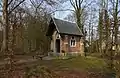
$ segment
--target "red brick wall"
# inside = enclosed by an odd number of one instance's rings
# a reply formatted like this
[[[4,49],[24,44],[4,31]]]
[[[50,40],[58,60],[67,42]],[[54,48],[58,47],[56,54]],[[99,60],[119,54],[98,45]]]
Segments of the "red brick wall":
[[[71,47],[70,44],[70,40],[72,36],[68,35],[64,35],[66,36],[62,37],[61,44],[61,50],[64,50],[66,52],[80,52],[80,37],[76,36],[73,37],[76,39],[76,46],[75,47]]]

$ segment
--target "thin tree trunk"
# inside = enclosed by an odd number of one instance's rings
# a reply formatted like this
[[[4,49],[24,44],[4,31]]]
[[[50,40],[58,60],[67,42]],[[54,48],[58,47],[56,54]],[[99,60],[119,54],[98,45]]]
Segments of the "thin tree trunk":
[[[32,44],[30,39],[29,41],[28,39],[28,51],[31,52],[32,45],[30,44]]]
[[[5,53],[5,55],[7,55],[9,63],[8,61],[9,64],[10,60],[9,57],[10,59],[9,54],[8,44],[9,40],[8,37],[9,39],[8,31],[9,33],[8,20],[8,9],[7,11],[8,4],[8,0],[3,0],[3,18],[2,16],[3,25],[4,29],[3,27],[3,42],[2,46],[1,51]],[[9,69],[12,69],[10,68],[9,67],[8,63],[5,67],[5,70],[8,70],[6,73],[6,78],[10,78],[11,76],[10,77],[11,72],[9,72]]]
[[[103,12],[99,12],[99,28],[98,26],[99,34],[99,49],[101,57],[102,57],[103,52],[102,51],[102,47],[103,39],[102,41],[103,37],[102,31],[103,33],[102,28],[103,30]]]
[[[8,31],[9,33],[8,29],[9,31],[8,22],[8,15],[7,6],[8,0],[4,0],[3,3],[3,17],[2,15],[3,27],[4,27],[3,30],[3,41],[1,49],[1,51],[5,53],[6,52],[8,51]]]
[[[109,48],[108,40],[109,42],[108,38],[109,40],[109,19],[108,14],[106,9],[105,12],[105,16],[104,14],[105,24],[105,30],[106,34],[105,32],[106,37],[105,40],[106,38],[106,43],[104,55],[105,54],[106,56]]]
[[[118,40],[118,35],[117,37],[118,33],[118,0],[116,2],[114,17],[114,21],[115,33],[115,40],[116,50],[116,54],[118,50],[118,42],[117,44]]]

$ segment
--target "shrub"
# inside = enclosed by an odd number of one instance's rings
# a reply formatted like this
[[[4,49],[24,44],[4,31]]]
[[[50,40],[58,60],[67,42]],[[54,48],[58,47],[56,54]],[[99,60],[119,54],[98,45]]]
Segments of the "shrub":
[[[27,67],[26,70],[25,74],[25,78],[37,77],[48,78],[56,78],[57,75],[52,71],[47,68],[48,67],[42,66],[35,66],[31,68]]]

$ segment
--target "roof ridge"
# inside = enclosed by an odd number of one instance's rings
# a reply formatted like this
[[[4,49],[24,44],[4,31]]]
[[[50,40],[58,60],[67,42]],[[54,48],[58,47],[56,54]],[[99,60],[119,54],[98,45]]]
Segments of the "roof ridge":
[[[55,19],[66,22],[75,24],[77,23],[65,20],[59,19],[54,17],[53,19]]]
[[[54,19],[54,17],[52,17],[52,19],[58,32],[60,33],[60,30],[59,30],[57,25]]]

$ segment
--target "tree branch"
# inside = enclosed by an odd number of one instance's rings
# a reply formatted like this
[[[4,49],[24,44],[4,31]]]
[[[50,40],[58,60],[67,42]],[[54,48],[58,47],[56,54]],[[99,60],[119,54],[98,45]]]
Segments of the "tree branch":
[[[79,1],[79,8],[81,8],[81,4],[82,4],[83,0],[82,1],[80,0]]]
[[[79,8],[77,0],[75,0],[76,8],[79,9],[80,7]],[[79,0],[79,1],[80,1],[81,0]]]
[[[120,13],[120,9],[117,13],[118,15]]]
[[[21,4],[26,0],[23,0],[17,4],[8,14],[8,15],[12,13],[12,11],[13,11]]]
[[[73,0],[70,0],[71,5],[73,6],[75,10],[77,10],[75,6],[75,2],[74,4]]]
[[[92,1],[89,3],[84,5],[81,12],[84,12],[82,11],[93,3],[95,2],[93,1]]]
[[[14,1],[12,0],[11,0],[8,4],[7,6],[8,6]]]
[[[78,0],[80,1],[80,4],[82,4],[84,0],[80,0],[82,1]]]
[[[70,9],[66,9],[64,10],[56,10],[50,13],[48,14],[50,14],[54,13],[58,11],[71,11],[75,12],[75,11]]]
[[[42,4],[44,0],[40,1],[42,2],[35,8],[39,8],[41,4]]]
[[[110,10],[109,9],[109,13],[113,16],[113,12]]]
[[[91,4],[95,2],[96,1],[92,1],[89,3],[84,5],[86,6],[82,7],[85,8],[91,5]]]
[[[30,0],[30,1],[35,8],[36,8],[36,7],[32,0]]]
[[[112,5],[114,11],[115,4],[115,1],[114,0],[110,0],[110,1]]]
[[[39,8],[41,4],[42,4],[44,0],[43,0],[36,6],[34,2],[31,0],[30,1],[35,8]]]

